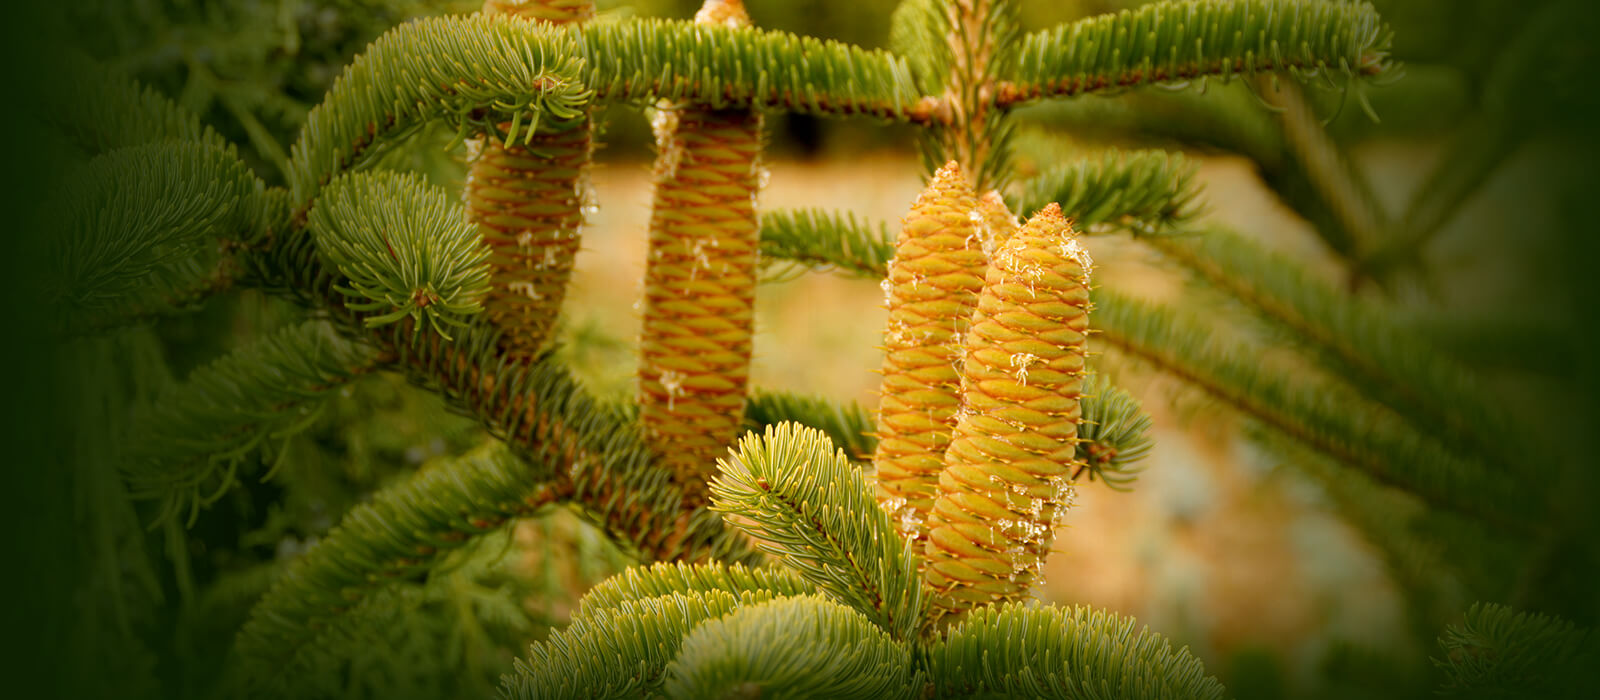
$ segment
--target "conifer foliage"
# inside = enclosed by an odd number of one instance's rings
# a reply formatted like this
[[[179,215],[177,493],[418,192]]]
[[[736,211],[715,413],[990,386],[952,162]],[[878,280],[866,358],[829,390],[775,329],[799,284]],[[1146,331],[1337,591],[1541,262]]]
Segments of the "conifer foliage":
[[[186,314],[232,290],[260,291],[281,303],[276,331],[153,387],[119,379],[117,391],[139,397],[111,479],[85,502],[121,504],[100,524],[142,517],[161,527],[185,613],[237,597],[225,663],[183,683],[243,696],[287,697],[383,674],[353,649],[376,622],[406,617],[405,600],[453,600],[460,645],[526,624],[479,625],[482,610],[517,610],[520,600],[462,572],[512,522],[566,506],[636,566],[604,580],[576,605],[570,623],[525,648],[501,684],[503,697],[1217,697],[1225,691],[1192,654],[1119,614],[1026,601],[1079,487],[1128,488],[1151,447],[1150,418],[1104,367],[1090,373],[1090,347],[1155,366],[1247,417],[1266,438],[1312,456],[1331,493],[1349,495],[1362,523],[1391,528],[1396,567],[1428,579],[1407,553],[1443,553],[1466,570],[1488,549],[1570,538],[1571,509],[1540,520],[1556,496],[1524,485],[1542,454],[1454,361],[1436,352],[1382,306],[1353,299],[1236,238],[1187,229],[1200,209],[1192,168],[1178,155],[1145,150],[1019,169],[1018,126],[1023,105],[1153,86],[1314,80],[1338,93],[1390,77],[1389,30],[1368,3],[1313,0],[1170,0],[1049,28],[1025,29],[1011,0],[903,0],[885,51],[756,28],[740,0],[707,0],[694,20],[598,17],[591,0],[485,0],[472,16],[426,17],[391,27],[342,69],[287,150],[255,132],[256,149],[284,153],[278,186],[251,171],[237,149],[177,103],[75,56],[55,139],[70,162],[48,250],[61,335],[85,343],[157,345],[144,322]],[[561,311],[589,209],[593,208],[587,178],[602,107],[646,110],[657,142],[635,402],[603,402],[574,377],[558,346]],[[750,387],[753,313],[761,267],[774,262],[881,279],[888,315],[877,409]],[[764,119],[772,112],[896,122],[918,130],[928,183],[897,229],[827,209],[762,211]],[[399,377],[434,394],[476,445],[382,477],[318,472],[307,454],[358,450],[296,441],[368,376]],[[1280,337],[1314,374],[1258,363],[1184,312],[1092,288],[1088,235],[1129,232]],[[1539,686],[1593,654],[1579,627],[1484,605],[1444,635],[1446,691]],[[222,507],[279,521],[336,507],[337,523],[316,532],[271,531],[280,555],[237,577],[228,553],[189,556],[185,533]],[[468,176],[460,195],[390,166],[435,131],[468,145]],[[367,481],[345,503],[266,501],[285,471],[310,479]],[[97,570],[117,587],[142,571],[108,543]],[[1295,181],[1315,185],[1345,170],[1335,158]],[[1484,597],[1509,597],[1508,586],[1464,575]],[[1348,181],[1317,204],[1364,202]],[[231,532],[241,554],[261,543]],[[1483,534],[1466,544],[1443,531]]]

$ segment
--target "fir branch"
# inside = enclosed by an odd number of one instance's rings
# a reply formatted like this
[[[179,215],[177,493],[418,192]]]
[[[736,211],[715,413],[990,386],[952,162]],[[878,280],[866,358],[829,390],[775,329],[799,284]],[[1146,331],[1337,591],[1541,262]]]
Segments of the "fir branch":
[[[711,484],[713,510],[742,516],[735,524],[758,540],[759,547],[777,556],[823,590],[855,608],[897,639],[913,639],[922,622],[923,604],[916,557],[892,525],[862,475],[821,432],[793,424],[783,424],[741,439],[737,454],[720,463],[721,473]]]
[[[1086,470],[1074,477],[1087,475],[1090,480],[1101,480],[1113,489],[1124,490],[1143,468],[1138,463],[1148,455],[1153,443],[1148,431],[1153,423],[1135,398],[1097,373],[1090,373],[1086,380],[1085,395],[1079,399],[1084,422],[1080,427],[1075,461],[1086,466]],[[855,402],[838,402],[822,397],[763,391],[758,391],[750,397],[746,413],[746,425],[757,433],[784,422],[794,422],[821,431],[855,460],[867,461],[876,449],[877,439],[872,433],[874,425],[870,412]]]
[[[901,0],[891,15],[888,45],[894,54],[905,57],[914,79],[924,92],[932,93],[946,83],[949,77],[948,73],[953,62],[953,47],[945,38],[950,30],[950,17],[936,0]]]
[[[306,661],[301,658],[320,629],[389,582],[424,573],[445,554],[460,547],[476,535],[496,529],[510,518],[530,514],[554,502],[553,491],[546,486],[555,474],[550,463],[523,462],[499,443],[491,443],[455,460],[427,468],[402,483],[377,493],[372,500],[351,510],[327,536],[288,567],[252,611],[235,642],[235,688],[270,695],[272,691],[258,684],[281,675],[279,670]]]
[[[702,507],[685,511],[683,492],[644,444],[632,414],[615,405],[602,404],[589,396],[569,373],[546,356],[531,365],[507,358],[499,351],[498,334],[475,325],[464,330],[453,344],[433,335],[413,336],[404,322],[379,335],[378,346],[396,353],[395,366],[405,372],[411,381],[437,391],[461,409],[478,418],[490,433],[508,442],[524,458],[556,465],[555,499],[572,504],[630,554],[643,561],[674,560],[697,561],[708,559],[751,562],[759,555],[739,533],[726,527],[718,515]]]
[[[728,564],[715,561],[692,565],[681,562],[659,562],[648,567],[632,567],[591,588],[580,601],[574,619],[592,618],[601,611],[614,610],[626,602],[677,594],[690,594],[720,591],[742,596],[745,592],[766,591],[773,598],[803,595],[815,590],[814,585],[790,569],[772,566],[750,568],[738,563]]]
[[[1258,82],[1263,92],[1274,91],[1278,109],[1276,115],[1281,124],[1285,145],[1306,181],[1314,190],[1325,214],[1317,221],[1316,232],[1332,250],[1347,261],[1360,261],[1380,242],[1389,226],[1388,216],[1378,201],[1370,182],[1344,155],[1328,134],[1321,118],[1313,112],[1312,104],[1297,84],[1277,84],[1262,77]]]
[[[1194,181],[1195,168],[1180,154],[1161,151],[1122,151],[1112,150],[1097,158],[1053,166],[1022,185],[1022,191],[1006,201],[1011,210],[1027,214],[1041,209],[1050,202],[1057,202],[1078,230],[1091,233],[1120,228],[1143,234],[1165,233],[1199,215],[1198,188]]]
[[[665,696],[678,699],[744,697],[805,698],[914,698],[920,685],[911,671],[911,652],[858,612],[822,596],[788,597],[747,606],[701,624],[684,637],[677,654],[668,667],[664,686]]]
[[[1139,627],[1134,619],[1076,606],[1066,609],[1018,603],[977,608],[943,637],[932,644],[928,652],[928,673],[935,697],[986,696],[1069,698],[1223,698],[1225,690],[1186,649],[1173,650],[1166,638]]]
[[[707,26],[690,22],[653,19],[589,24],[581,29],[584,83],[593,88],[599,99],[649,105],[664,100],[709,109],[758,108],[828,116],[861,115],[886,119],[924,121],[931,118],[915,89],[905,60],[888,53],[774,31]]]
[[[298,214],[303,214],[321,187],[343,171],[365,165],[384,150],[431,120],[441,120],[456,128],[460,137],[487,132],[509,144],[530,137],[541,117],[568,119],[579,115],[592,94],[579,80],[580,53],[571,35],[543,25],[514,18],[476,15],[423,19],[399,26],[378,39],[344,71],[323,100],[307,117],[301,136],[291,150],[291,187]]]
[[[763,214],[760,227],[761,255],[766,264],[778,260],[790,261],[814,268],[830,268],[852,277],[881,278],[894,254],[893,245],[894,239],[886,225],[857,218],[853,212],[836,213],[818,209],[768,211]]]
[[[758,433],[784,422],[793,422],[821,431],[855,461],[870,461],[877,442],[873,432],[875,424],[870,413],[856,402],[837,402],[818,396],[810,396],[768,391],[758,391],[751,395],[746,406],[745,418],[747,427]]]
[[[190,519],[237,483],[237,470],[244,459],[257,452],[268,439],[283,439],[306,428],[319,414],[317,401],[355,376],[371,370],[380,358],[371,349],[339,339],[323,322],[308,322],[281,330],[194,371],[184,382],[170,386],[137,414],[132,434],[140,437],[130,450],[125,476],[134,497],[162,501],[158,522],[185,512]]]
[[[168,98],[122,74],[99,64],[85,54],[69,51],[61,60],[59,68],[63,78],[56,89],[40,92],[49,102],[39,111],[52,117],[46,126],[58,129],[87,154],[96,155],[117,149],[160,142],[192,142],[234,155],[234,147],[208,126],[203,125],[198,115],[182,108]]]
[[[1012,129],[1005,112],[994,104],[994,82],[1009,71],[1006,64],[1014,54],[1009,49],[1016,43],[1018,3],[1008,0],[975,0],[968,2],[939,2],[921,0],[901,4],[891,22],[891,45],[904,54],[916,57],[918,76],[925,91],[938,95],[934,108],[939,117],[921,134],[920,147],[925,168],[930,173],[954,160],[973,176],[976,191],[1004,188],[1012,171],[1010,166]]]
[[[1214,229],[1199,235],[1145,240],[1212,286],[1220,288],[1306,346],[1314,358],[1371,398],[1392,409],[1461,455],[1489,455],[1499,468],[1532,478],[1531,463],[1517,456],[1528,454],[1534,446],[1519,444],[1518,431],[1486,432],[1485,426],[1508,424],[1510,418],[1494,414],[1488,393],[1461,364],[1434,350],[1432,344],[1392,318],[1384,307],[1355,298],[1322,282],[1296,261],[1270,253],[1232,232]]]
[[[1135,398],[1119,387],[1114,386],[1101,374],[1091,372],[1086,379],[1082,396],[1079,401],[1082,421],[1078,428],[1075,462],[1083,466],[1079,473],[1073,475],[1074,480],[1086,473],[1090,481],[1098,479],[1114,490],[1125,491],[1144,466],[1136,464],[1147,457],[1155,442],[1148,432],[1154,423]]]
[[[346,305],[355,311],[372,312],[363,319],[367,326],[385,325],[409,316],[418,330],[424,322],[448,340],[448,328],[465,326],[471,317],[483,311],[482,301],[489,291],[488,248],[483,245],[477,227],[468,220],[465,210],[441,189],[426,185],[419,176],[387,172],[343,176],[328,185],[310,215],[310,229],[326,262],[344,275],[346,283],[337,289],[352,299]]]
[[[1436,662],[1446,676],[1440,691],[1447,696],[1484,698],[1543,697],[1577,698],[1592,696],[1595,683],[1593,673],[1595,660],[1600,660],[1600,646],[1590,631],[1558,618],[1532,613],[1521,613],[1501,605],[1477,603],[1468,609],[1461,625],[1449,627],[1439,640],[1446,657]]]
[[[549,639],[532,645],[525,659],[517,659],[512,673],[505,677],[501,696],[507,700],[544,700],[556,698],[619,698],[652,696],[658,693],[668,667],[686,636],[705,621],[718,618],[747,604],[768,599],[752,591],[739,595],[719,590],[667,594],[659,597],[623,601],[613,608],[595,609],[591,615],[577,619],[568,628],[552,633]]]
[[[996,87],[996,101],[1005,106],[1045,97],[1070,96],[1149,84],[1179,84],[1212,76],[1223,79],[1265,72],[1285,72],[1299,79],[1339,73],[1351,78],[1379,75],[1390,69],[1387,53],[1391,34],[1368,3],[1299,2],[1292,0],[1192,0],[1154,4],[1066,24],[1023,37],[1004,81]]]
[[[140,317],[178,310],[226,283],[224,269],[233,245],[256,238],[264,185],[229,151],[201,143],[175,142],[126,147],[98,156],[69,177],[48,209],[60,212],[60,230],[51,238],[52,294],[65,329],[114,326]]]
[[[1184,313],[1130,299],[1102,290],[1095,294],[1096,318],[1103,342],[1179,377],[1240,412],[1382,482],[1414,494],[1434,506],[1456,510],[1513,531],[1528,531],[1538,506],[1529,495],[1510,490],[1482,465],[1452,456],[1435,441],[1409,428],[1378,405],[1328,382],[1298,378],[1281,369],[1257,362],[1258,352],[1244,346],[1218,342],[1210,327]]]

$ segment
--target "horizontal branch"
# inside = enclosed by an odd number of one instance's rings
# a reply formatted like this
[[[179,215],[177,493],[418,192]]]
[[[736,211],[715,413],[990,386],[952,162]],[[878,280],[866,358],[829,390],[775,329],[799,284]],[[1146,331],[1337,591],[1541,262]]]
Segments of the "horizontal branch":
[[[857,218],[853,212],[835,213],[819,209],[769,211],[762,215],[760,230],[760,250],[763,261],[786,260],[814,268],[831,268],[853,277],[883,278],[889,260],[893,257],[893,236],[882,222],[876,224]]]
[[[545,25],[501,16],[477,16],[425,18],[396,27],[372,43],[335,82],[320,105],[311,111],[291,152],[290,181],[298,220],[321,188],[340,172],[369,163],[383,150],[431,120],[441,120],[456,128],[461,137],[488,132],[509,142],[530,136],[538,118],[572,118],[593,94],[581,83],[579,50],[573,36]]]
[[[1229,294],[1304,345],[1320,363],[1462,455],[1490,456],[1507,473],[1522,473],[1525,478],[1537,478],[1517,455],[1529,454],[1529,446],[1519,446],[1515,431],[1504,430],[1511,421],[1490,410],[1497,400],[1452,358],[1434,350],[1428,341],[1392,319],[1383,307],[1355,298],[1318,280],[1298,262],[1269,252],[1231,232],[1212,229],[1200,235],[1146,239],[1147,243],[1209,284]]]
[[[1300,78],[1335,72],[1351,77],[1377,76],[1390,68],[1387,54],[1391,32],[1367,3],[1303,2],[1296,0],[1189,0],[1185,2],[1163,2],[1079,21],[1027,35],[1006,63],[1012,69],[995,88],[995,101],[1003,107],[1045,97],[1066,96],[1153,84],[1174,84],[1214,76],[1223,79],[1265,72],[1284,72]]]
[[[865,116],[896,120],[925,121],[931,118],[931,100],[921,99],[904,60],[889,53],[777,31],[702,25],[694,22],[651,19],[587,24],[583,29],[584,82],[595,90],[597,98],[650,105],[662,99],[712,109],[755,107],[826,116]]]
[[[1281,369],[1260,363],[1257,349],[1218,342],[1211,327],[1182,313],[1129,299],[1101,289],[1095,296],[1095,320],[1102,342],[1176,376],[1244,414],[1352,468],[1360,469],[1376,480],[1408,492],[1437,507],[1455,510],[1515,531],[1530,531],[1540,506],[1531,497],[1508,487],[1504,480],[1477,463],[1461,460],[1445,451],[1437,442],[1412,430],[1380,406],[1326,382],[1298,378]]]
[[[354,377],[372,370],[380,360],[369,348],[340,339],[324,322],[310,322],[287,327],[193,371],[183,382],[168,387],[136,415],[132,435],[136,436],[123,474],[134,497],[161,501],[161,520],[187,512],[191,519],[201,507],[217,499],[238,482],[236,471],[243,460],[255,454],[269,440],[282,440],[308,426],[317,416],[317,403]]]
[[[1051,167],[1023,184],[1020,192],[1006,202],[1012,211],[1030,215],[1052,202],[1058,203],[1077,230],[1090,233],[1107,228],[1121,228],[1144,234],[1166,231],[1198,216],[1198,187],[1194,180],[1195,168],[1180,154],[1161,151],[1112,151],[1100,156]]]

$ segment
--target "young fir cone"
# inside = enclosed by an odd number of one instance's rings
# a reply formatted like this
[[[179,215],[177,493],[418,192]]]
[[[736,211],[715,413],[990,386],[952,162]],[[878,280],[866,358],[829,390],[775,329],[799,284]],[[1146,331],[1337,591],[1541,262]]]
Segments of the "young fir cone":
[[[1051,204],[995,250],[965,345],[961,387],[963,400],[930,520],[925,573],[937,610],[954,615],[974,607],[1020,597],[1027,591],[1051,543],[1057,517],[1070,505],[1085,363],[1085,339],[1088,328],[1090,260],[1056,205]]]
[[[645,279],[639,376],[642,422],[653,447],[676,473],[690,500],[703,500],[717,461],[741,433],[752,345],[753,308],[757,274],[759,235],[755,200],[761,185],[761,114],[747,110],[708,110],[662,105],[653,117],[658,144],[654,196]],[[708,0],[695,19],[698,23],[749,27],[749,19],[740,0]]]
[[[485,302],[486,317],[504,331],[503,346],[515,357],[532,357],[547,343],[560,312],[580,242],[587,172],[592,152],[592,124],[586,116],[567,120],[540,118],[537,131],[528,142],[508,146],[490,134],[475,149],[467,176],[464,195],[470,215],[478,223],[491,252],[491,291]],[[562,24],[577,23],[594,16],[593,0],[485,0],[484,14],[507,14],[534,21]]]
[[[1010,212],[999,192],[991,189],[979,199],[979,212],[988,228],[989,236],[987,250],[991,255],[994,249],[1014,235],[1020,228],[1016,216]]]
[[[939,169],[903,221],[887,279],[883,282],[888,310],[877,429],[879,441],[874,456],[879,501],[899,523],[903,533],[919,541],[927,535],[926,519],[937,493],[938,478],[960,404],[959,381],[961,343],[982,288],[985,264],[983,221],[978,213],[976,196],[956,161]]]

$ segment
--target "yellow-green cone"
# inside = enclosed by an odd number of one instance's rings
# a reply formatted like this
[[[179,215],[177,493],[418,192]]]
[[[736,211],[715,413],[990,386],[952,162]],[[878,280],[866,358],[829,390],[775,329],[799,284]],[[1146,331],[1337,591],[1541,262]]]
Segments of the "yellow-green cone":
[[[761,185],[761,115],[747,110],[705,110],[664,106],[655,113],[658,153],[645,282],[639,378],[642,421],[649,441],[677,476],[690,500],[702,500],[717,460],[741,434],[750,360],[759,239],[755,200]],[[709,0],[695,19],[701,24],[749,25],[741,2]]]
[[[1016,216],[1010,212],[999,192],[991,189],[979,199],[979,212],[988,228],[990,245],[986,250],[993,251],[994,247],[1006,241],[1020,229]]]
[[[470,165],[465,188],[466,205],[491,251],[491,292],[485,303],[486,316],[504,331],[503,347],[514,356],[528,357],[538,352],[548,341],[560,311],[579,247],[586,173],[592,155],[592,124],[586,116],[568,120],[541,119],[537,131],[527,143],[507,146],[491,136],[485,139]],[[563,24],[583,21],[594,16],[593,0],[485,0],[484,14],[509,14],[533,21]]]
[[[578,22],[593,18],[595,11],[593,0],[485,0],[482,10],[483,14],[510,14],[525,18],[559,24]]]
[[[936,497],[938,480],[959,404],[959,369],[961,341],[976,305],[985,267],[982,220],[977,211],[977,198],[961,169],[954,161],[940,169],[906,215],[884,285],[888,310],[877,431],[879,440],[874,456],[879,501],[906,534],[920,541],[926,534],[926,519]]]
[[[1085,339],[1088,328],[1090,260],[1055,204],[1051,204],[995,250],[964,347],[966,351],[961,380],[963,400],[931,516],[924,574],[940,614],[957,614],[976,606],[1020,597],[1026,592],[1050,546],[1057,518],[1070,504],[1085,365]]]

